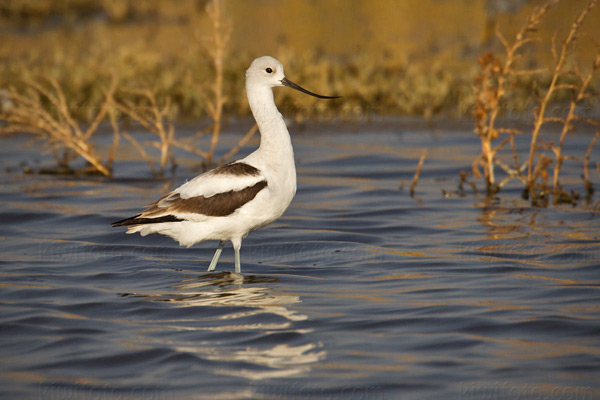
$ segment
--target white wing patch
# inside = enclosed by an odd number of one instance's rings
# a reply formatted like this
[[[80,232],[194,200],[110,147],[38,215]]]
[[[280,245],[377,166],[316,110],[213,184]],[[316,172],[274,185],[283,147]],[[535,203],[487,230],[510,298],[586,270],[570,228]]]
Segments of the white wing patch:
[[[169,197],[178,195],[184,199],[198,196],[211,197],[217,194],[232,191],[239,191],[252,186],[266,178],[261,174],[251,176],[243,175],[216,174],[210,171],[195,178],[176,189],[158,204],[161,208],[161,202],[166,202],[170,201]]]

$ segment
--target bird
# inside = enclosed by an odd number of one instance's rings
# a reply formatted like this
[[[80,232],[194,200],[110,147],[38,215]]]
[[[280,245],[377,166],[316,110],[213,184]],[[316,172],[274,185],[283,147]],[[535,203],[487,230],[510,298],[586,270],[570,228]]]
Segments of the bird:
[[[218,245],[207,271],[215,270],[225,244],[230,241],[233,247],[235,272],[241,275],[240,248],[243,240],[249,233],[266,226],[279,218],[287,209],[296,193],[296,172],[292,142],[285,122],[274,101],[273,87],[285,86],[321,99],[335,99],[341,96],[326,96],[314,93],[285,78],[283,64],[273,57],[264,56],[255,59],[247,70],[245,76],[245,89],[250,108],[260,133],[260,146],[247,157],[219,166],[196,177],[161,197],[137,215],[112,223],[113,227],[126,226],[128,234],[139,232],[142,236],[154,233],[165,235],[179,242],[179,245],[189,247],[204,241],[217,240]]]

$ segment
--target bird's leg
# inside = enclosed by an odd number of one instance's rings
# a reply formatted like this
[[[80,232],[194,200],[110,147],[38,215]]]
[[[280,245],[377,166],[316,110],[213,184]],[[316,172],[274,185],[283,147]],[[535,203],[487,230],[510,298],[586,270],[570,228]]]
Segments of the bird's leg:
[[[235,273],[241,274],[240,252],[240,248],[241,247],[237,246],[234,248],[235,254]]]
[[[213,271],[216,267],[217,263],[219,259],[223,248],[225,244],[225,241],[220,241],[218,246],[215,252],[212,260],[208,268],[208,271]]]

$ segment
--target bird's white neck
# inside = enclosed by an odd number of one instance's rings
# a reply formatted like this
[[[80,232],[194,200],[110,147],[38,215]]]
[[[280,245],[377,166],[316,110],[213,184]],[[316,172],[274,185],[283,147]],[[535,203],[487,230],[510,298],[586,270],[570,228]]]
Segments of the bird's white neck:
[[[257,123],[261,137],[260,146],[258,150],[265,158],[277,163],[278,160],[293,160],[293,150],[289,133],[283,117],[279,112],[275,104],[272,89],[264,86],[258,87],[250,85],[246,85],[246,89],[249,103],[252,113]]]

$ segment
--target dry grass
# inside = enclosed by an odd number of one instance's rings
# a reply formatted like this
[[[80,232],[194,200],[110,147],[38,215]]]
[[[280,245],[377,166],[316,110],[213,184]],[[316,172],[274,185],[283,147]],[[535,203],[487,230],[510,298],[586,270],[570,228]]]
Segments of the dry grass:
[[[3,132],[30,131],[51,147],[59,164],[67,165],[79,156],[87,159],[94,170],[111,173],[117,148],[123,138],[130,141],[157,176],[173,163],[173,145],[204,158],[204,167],[212,165],[226,116],[250,114],[243,88],[243,72],[257,53],[242,50],[250,40],[244,18],[255,9],[242,2],[183,0],[179,2],[123,2],[116,0],[54,0],[34,2],[13,1],[0,5],[0,19],[17,27],[32,28],[33,35],[22,35],[8,29],[0,33],[0,87],[6,88],[6,102],[14,108],[3,110]],[[421,115],[428,119],[440,115],[458,118],[473,113],[482,153],[473,164],[474,176],[483,176],[488,196],[495,196],[509,181],[521,182],[533,204],[543,205],[549,197],[560,203],[574,198],[561,187],[563,165],[567,159],[582,163],[585,191],[593,193],[591,174],[598,167],[592,151],[599,135],[595,134],[584,154],[565,154],[564,147],[578,123],[599,124],[578,114],[582,108],[588,106],[598,87],[598,59],[588,61],[589,53],[581,25],[597,1],[578,0],[572,2],[553,0],[535,9],[522,27],[512,25],[513,14],[497,18],[509,34],[498,34],[500,50],[482,56],[478,67],[471,58],[480,45],[476,33],[459,39],[448,52],[444,46],[453,42],[437,34],[423,42],[416,39],[412,48],[382,38],[410,35],[422,29],[422,20],[408,21],[405,30],[381,24],[382,32],[372,31],[380,40],[364,46],[348,47],[347,36],[359,40],[362,34],[349,29],[348,35],[338,35],[347,53],[294,46],[295,35],[312,34],[320,25],[315,22],[287,29],[276,26],[282,37],[269,37],[268,41],[280,43],[268,51],[284,63],[290,78],[313,90],[343,94],[343,102],[324,102],[282,91],[275,93],[283,114],[297,120],[320,118],[367,121],[385,115]],[[364,17],[372,21],[391,20],[400,7],[429,19],[432,5],[445,7],[439,23],[446,24],[440,32],[448,32],[458,25],[478,26],[476,9],[471,2],[439,2],[427,0],[413,6],[403,5],[387,11],[367,6]],[[537,105],[528,158],[520,161],[521,149],[516,149],[517,135],[526,135],[503,123],[504,113],[530,112],[532,102]],[[176,137],[174,126],[175,119],[199,120],[208,117],[211,123],[188,140]],[[114,132],[113,145],[101,155],[92,143],[95,130],[102,121],[109,121]],[[542,44],[548,44],[557,26],[566,26],[564,12],[582,4],[587,1],[572,25],[554,38],[554,60]],[[123,117],[139,123],[152,137],[145,141],[123,129]],[[255,135],[254,126],[217,163],[225,162]],[[563,125],[556,143],[546,141],[551,122]],[[329,9],[326,4],[316,8],[344,18],[353,18],[350,11]],[[105,74],[112,69],[119,80],[108,86]],[[551,113],[557,105],[565,105],[565,113],[558,118]],[[58,27],[43,26],[53,15],[58,17]],[[296,0],[287,11],[304,9],[304,4]],[[198,139],[210,135],[209,145],[200,146]],[[451,20],[443,14],[452,11],[459,20]],[[533,8],[533,4],[524,6],[522,15]],[[323,38],[312,36],[308,42],[315,43]],[[16,81],[35,82],[31,84],[11,85]],[[106,14],[105,21],[89,17]],[[598,32],[598,27],[587,25],[586,29]],[[286,10],[287,5],[276,5],[277,10]],[[551,68],[539,67],[548,60]],[[43,73],[45,80],[33,79]]]
[[[214,84],[212,88],[212,99],[207,102],[207,110],[209,115],[213,121],[212,135],[206,161],[211,163],[220,136],[223,113],[223,107],[226,101],[223,88],[224,63],[226,62],[226,48],[231,36],[232,28],[231,21],[227,19],[224,14],[223,5],[221,0],[214,0],[206,5],[206,10],[212,23],[213,31],[213,41],[206,47],[212,59],[215,75]]]
[[[204,158],[206,165],[211,165],[216,147],[219,141],[222,126],[223,110],[227,98],[224,92],[224,72],[227,59],[227,48],[232,32],[232,21],[228,19],[221,0],[213,0],[206,5],[205,9],[212,25],[212,36],[208,38],[203,37],[202,32],[197,28],[195,32],[196,40],[202,44],[204,51],[210,57],[213,75],[199,86],[198,93],[202,96],[205,110],[212,121],[212,125],[200,131],[192,138],[185,142],[177,142],[176,145],[184,149],[190,150]],[[197,146],[192,143],[210,131],[211,134],[209,149],[205,151],[191,150]],[[197,22],[196,27],[201,26]]]
[[[204,45],[204,50],[210,57],[214,76],[209,79],[213,83],[200,85],[198,92],[203,99],[206,112],[212,121],[212,125],[200,131],[193,137],[184,141],[174,141],[174,145],[183,149],[194,153],[204,158],[202,165],[203,170],[213,165],[214,154],[221,135],[224,112],[224,107],[228,100],[224,88],[224,77],[226,65],[229,61],[228,52],[228,46],[233,28],[232,23],[225,11],[222,0],[213,0],[204,7],[212,25],[212,36],[208,39],[203,37],[199,30],[195,31],[196,40]],[[256,124],[240,140],[218,163],[222,163],[237,153],[240,149],[257,131]],[[200,150],[196,144],[196,140],[210,132],[211,138],[208,150]]]
[[[532,136],[532,143],[530,149],[536,149],[540,126],[549,121],[559,121],[563,127],[557,146],[551,145],[550,147],[555,156],[555,165],[553,175],[553,194],[555,203],[572,201],[565,191],[560,188],[559,181],[559,175],[563,162],[567,158],[562,151],[565,138],[568,133],[574,129],[574,123],[579,119],[576,108],[583,100],[593,95],[589,90],[590,83],[600,66],[600,52],[597,53],[589,72],[585,77],[576,65],[571,70],[565,67],[566,61],[574,51],[580,28],[582,23],[592,8],[597,5],[598,0],[591,0],[574,21],[569,33],[562,43],[559,54],[556,50],[556,39],[554,39],[552,49],[555,65],[552,82],[541,102],[536,118],[534,130]],[[549,118],[545,116],[547,104],[557,90],[565,90],[571,92],[571,99],[567,116],[563,118]],[[533,158],[534,153],[530,152],[528,167],[528,188],[532,196],[534,196],[534,176],[529,174],[532,170]],[[575,85],[568,82],[563,82],[563,77],[576,75],[578,81]],[[592,121],[596,126],[598,122]]]
[[[226,48],[232,27],[225,14],[221,0],[214,0],[206,5],[206,11],[212,21],[213,35],[210,41],[205,47],[211,58],[215,77],[210,85],[201,85],[198,93],[205,98],[205,108],[213,124],[186,142],[176,138],[173,120],[176,110],[172,101],[172,96],[161,94],[159,89],[152,89],[141,83],[136,84],[145,88],[117,88],[118,80],[114,66],[109,90],[103,92],[103,101],[97,113],[91,116],[88,111],[85,118],[92,118],[87,129],[82,129],[70,106],[67,95],[56,78],[47,76],[40,80],[28,80],[20,87],[10,86],[4,95],[4,106],[0,118],[6,125],[0,127],[0,133],[5,134],[27,132],[37,135],[51,148],[60,167],[66,171],[70,162],[80,156],[87,160],[95,170],[106,176],[111,175],[116,151],[122,135],[129,141],[148,164],[154,176],[163,176],[168,163],[174,168],[176,164],[172,149],[176,146],[199,155],[206,160],[205,166],[212,164],[214,154],[221,132],[224,106],[227,100],[224,91],[224,66],[226,62]],[[98,155],[92,142],[92,137],[98,127],[105,119],[109,121],[114,134],[113,142],[105,161]],[[136,123],[157,139],[140,141],[121,127],[124,120]],[[240,140],[219,162],[223,162],[236,153],[258,131],[255,125]],[[193,142],[209,130],[212,134],[208,150],[202,150]],[[158,160],[153,160],[148,147],[157,149],[160,155]],[[121,81],[129,80],[123,77]]]
[[[121,100],[116,100],[114,95],[110,99],[110,105],[123,114],[139,124],[148,131],[156,136],[158,140],[148,141],[143,144],[159,149],[160,155],[157,167],[143,146],[132,135],[125,131],[121,132],[125,137],[138,151],[140,155],[148,164],[154,176],[163,176],[167,164],[170,160],[174,169],[176,163],[172,151],[172,147],[175,140],[175,130],[171,115],[171,103],[167,100],[165,104],[159,105],[155,94],[151,89],[133,89],[122,91]],[[111,123],[116,136],[119,133],[118,124],[113,113],[111,113]]]
[[[91,166],[92,170],[107,176],[111,175],[115,151],[118,141],[113,142],[113,146],[109,151],[107,159],[103,161],[92,143],[92,138],[98,127],[109,111],[111,97],[116,88],[114,80],[105,94],[105,101],[93,118],[90,124],[84,129],[74,118],[63,90],[56,80],[48,77],[44,77],[36,80],[27,80],[19,90],[14,86],[9,87],[4,94],[4,102],[0,116],[0,121],[4,121],[6,125],[0,127],[0,134],[10,134],[28,132],[40,138],[51,149],[59,167],[67,171],[72,171],[69,166],[70,162],[79,156],[84,158]]]
[[[219,0],[222,37],[227,38],[228,20],[234,26],[223,52],[221,99],[227,100],[215,102],[212,90],[219,74],[211,51],[215,50],[214,22],[204,6],[208,1],[184,0],[173,2],[150,0],[139,2],[112,0],[53,0],[11,1],[0,4],[0,21],[9,27],[0,33],[0,87],[41,72],[47,73],[59,82],[68,99],[98,109],[103,101],[102,76],[110,67],[115,69],[121,81],[132,87],[147,87],[150,82],[159,102],[169,98],[177,119],[199,120],[221,103],[221,115],[250,115],[243,92],[243,72],[254,57],[267,53],[281,59],[292,79],[314,90],[343,94],[344,102],[320,102],[304,96],[281,94],[286,116],[300,120],[308,118],[331,118],[367,120],[382,115],[419,115],[429,118],[444,116],[462,117],[471,112],[475,99],[469,87],[478,70],[471,60],[482,45],[483,27],[485,23],[484,0],[468,1],[448,1],[430,0],[403,2],[384,0],[375,3],[359,0],[355,7],[333,7],[337,2],[317,2],[309,7],[305,1],[248,3],[243,1]],[[531,86],[522,85],[504,98],[521,111],[530,104]],[[528,3],[516,14],[499,15],[496,20],[512,32],[512,22],[531,9]],[[541,38],[548,39],[552,36],[548,32],[564,25],[558,18],[539,32]],[[291,16],[304,11],[314,12],[323,18],[278,18],[274,13]],[[556,8],[562,13],[585,0],[564,0]],[[91,122],[91,116],[74,108],[73,117],[80,121]],[[268,21],[270,29],[255,29],[260,21]],[[327,18],[335,18],[336,26],[333,31],[329,26]],[[352,24],[358,18],[366,23],[363,27]],[[587,26],[597,36],[600,28]],[[536,58],[542,51],[526,54]],[[198,82],[211,82],[200,88]],[[28,35],[18,34],[28,28]],[[208,132],[219,130],[212,125]]]
[[[539,71],[520,70],[516,64],[526,50],[526,46],[537,39],[533,35],[552,6],[556,4],[558,0],[554,0],[534,10],[527,22],[517,33],[514,41],[511,45],[498,30],[497,35],[505,49],[505,60],[503,64],[492,52],[483,55],[478,60],[483,73],[476,78],[474,87],[476,95],[476,100],[473,113],[475,120],[475,133],[480,137],[482,150],[480,157],[475,160],[473,167],[475,174],[479,176],[477,166],[481,166],[484,171],[487,195],[491,196],[498,192],[501,186],[496,183],[494,167],[498,164],[495,158],[496,154],[508,143],[514,144],[514,135],[521,132],[497,127],[496,122],[505,104],[504,99],[514,81],[515,76],[537,73]],[[516,153],[514,150],[515,164],[511,169],[504,166],[510,177],[521,177],[521,169],[516,158]],[[503,133],[508,134],[508,138],[494,146],[494,142]]]
[[[53,0],[54,4],[65,3],[64,7],[42,7],[42,0],[34,4],[27,21],[48,18],[55,12],[59,22],[64,9],[64,20],[73,19],[76,29],[65,21],[65,26],[26,36],[0,33],[0,81],[0,88],[13,81],[44,70],[60,83],[67,97],[77,103],[98,107],[102,101],[101,83],[107,70],[115,69],[122,85],[125,81],[129,87],[146,87],[150,83],[159,101],[171,98],[173,109],[179,119],[199,120],[207,116],[218,122],[207,128],[216,141],[224,115],[250,115],[244,94],[243,73],[253,58],[264,53],[240,50],[239,22],[230,15],[240,7],[247,7],[241,3],[221,0],[208,3],[208,8],[199,7],[200,2],[185,0],[174,2],[130,2],[87,0],[88,6],[84,0]],[[322,51],[281,45],[275,49],[261,50],[283,60],[290,77],[305,86],[324,92],[343,93],[345,102],[319,102],[308,97],[285,94],[280,95],[286,106],[286,116],[299,119],[316,118],[366,119],[378,115],[421,115],[430,118],[440,115],[457,115],[467,108],[472,99],[467,87],[475,71],[468,59],[435,54],[415,57],[405,54],[399,57],[380,47],[364,47],[358,51],[346,45],[350,54],[333,54]],[[78,15],[89,13],[108,14],[108,22],[88,23],[78,22]],[[16,22],[29,14],[17,2],[13,2],[12,8],[5,12]],[[74,118],[80,121],[90,121],[90,115],[75,109]],[[244,37],[244,45],[254,41],[252,37]],[[129,15],[132,23],[122,23]],[[302,29],[312,30],[309,24]]]
[[[588,98],[593,95],[589,91],[589,85],[594,75],[600,67],[600,53],[598,53],[590,70],[586,76],[582,76],[578,70],[574,71],[579,81],[576,85],[564,84],[564,88],[573,92],[568,111],[567,116],[558,118],[558,121],[563,125],[558,145],[550,147],[555,157],[555,164],[553,172],[553,195],[555,202],[560,202],[560,198],[564,198],[564,191],[561,187],[559,181],[559,176],[563,161],[570,157],[563,154],[563,149],[564,141],[568,133],[574,131],[574,124],[580,119],[577,114],[577,108],[584,99]],[[589,161],[589,156],[597,139],[597,135],[595,135],[586,151],[584,159]],[[588,177],[583,180],[587,188],[590,184],[589,177],[589,173],[586,172],[587,167],[584,163],[584,176]],[[597,121],[588,120],[588,122],[597,127],[600,125]]]
[[[541,39],[535,33],[547,17],[550,10],[560,0],[552,0],[534,10],[511,44],[498,31],[498,36],[505,49],[504,62],[491,52],[479,58],[481,73],[475,80],[476,103],[474,108],[475,130],[481,141],[482,153],[474,162],[474,174],[478,175],[478,166],[483,167],[488,197],[493,197],[509,180],[518,179],[525,185],[524,197],[529,198],[534,205],[546,205],[551,194],[555,203],[576,203],[579,195],[573,192],[568,193],[560,187],[559,178],[564,159],[579,160],[575,155],[564,155],[563,148],[567,135],[575,129],[575,124],[581,121],[599,127],[598,121],[578,116],[578,107],[598,94],[592,90],[591,84],[600,68],[600,55],[598,51],[588,72],[584,74],[573,58],[582,23],[599,0],[590,0],[574,20],[568,33],[557,50],[557,34],[553,37],[552,44],[553,66],[546,86],[542,68],[534,70],[523,68],[520,60],[531,44]],[[522,76],[531,76],[542,93],[538,98],[538,104],[535,109],[527,160],[523,163],[519,162],[514,137],[520,131],[497,127],[498,117],[505,108],[504,100],[518,83],[515,79]],[[558,123],[562,126],[558,143],[541,141],[543,129],[548,123]],[[584,156],[584,183],[588,193],[594,192],[589,179],[589,156],[597,139],[597,134],[592,140]],[[566,116],[550,116],[551,106],[560,104],[564,91],[568,94],[569,101]],[[499,160],[496,155],[509,144],[513,163],[509,166]],[[494,170],[497,165],[508,175],[498,183]],[[552,174],[552,184],[548,183]],[[504,138],[499,140],[502,133]]]

